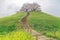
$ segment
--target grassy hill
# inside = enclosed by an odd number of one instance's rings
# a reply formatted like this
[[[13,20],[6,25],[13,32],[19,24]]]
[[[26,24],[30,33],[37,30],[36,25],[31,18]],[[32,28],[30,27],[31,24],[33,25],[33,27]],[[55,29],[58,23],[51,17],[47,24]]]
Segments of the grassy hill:
[[[50,37],[54,37],[56,34],[56,38],[60,39],[60,18],[58,18],[54,16],[47,14],[43,12],[32,12],[29,18],[29,22],[33,29],[41,33],[42,32],[46,35]]]
[[[7,17],[3,18],[0,18],[0,31],[3,35],[3,33],[7,33],[11,31],[16,30],[16,28],[20,26],[19,21],[25,14],[23,14],[24,12],[22,14],[20,13]]]
[[[54,31],[56,35],[56,38],[60,39],[60,18],[58,18],[51,15],[42,12],[31,12],[30,16],[29,16],[29,23],[33,29],[41,33],[41,32],[44,32],[46,36],[54,37]],[[27,14],[25,12],[19,12],[11,16],[8,17],[5,17],[5,18],[0,18],[0,34],[7,34],[7,33],[14,31],[21,27],[20,23],[19,23],[19,20],[21,20],[22,17],[24,17]],[[19,29],[20,30],[20,29]],[[55,31],[56,31],[56,32]]]
[[[6,17],[4,18],[0,18],[0,40],[34,40],[34,38],[27,32],[22,29],[20,24],[19,21],[20,19],[21,21],[21,18],[25,15],[24,12],[20,12],[22,13],[17,13],[11,16]]]

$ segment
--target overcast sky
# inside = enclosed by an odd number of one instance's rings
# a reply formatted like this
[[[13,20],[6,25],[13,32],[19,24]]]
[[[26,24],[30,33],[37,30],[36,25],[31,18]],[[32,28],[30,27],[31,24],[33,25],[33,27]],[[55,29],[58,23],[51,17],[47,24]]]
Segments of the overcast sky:
[[[20,9],[23,4],[26,3],[34,3],[32,2],[38,3],[41,7],[42,11],[43,11],[55,16],[60,17],[60,0],[0,0],[0,17],[8,16],[13,14]]]

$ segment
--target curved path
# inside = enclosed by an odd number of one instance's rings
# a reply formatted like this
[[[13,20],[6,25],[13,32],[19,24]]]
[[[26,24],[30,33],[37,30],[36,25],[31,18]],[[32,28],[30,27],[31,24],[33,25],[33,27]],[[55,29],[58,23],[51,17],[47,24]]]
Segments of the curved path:
[[[21,20],[21,24],[24,29],[25,30],[33,35],[35,40],[56,40],[56,39],[45,37],[47,36],[41,35],[39,35],[41,34],[31,28],[29,24],[28,23],[28,18],[30,14],[31,13],[27,13],[26,16],[24,16]]]

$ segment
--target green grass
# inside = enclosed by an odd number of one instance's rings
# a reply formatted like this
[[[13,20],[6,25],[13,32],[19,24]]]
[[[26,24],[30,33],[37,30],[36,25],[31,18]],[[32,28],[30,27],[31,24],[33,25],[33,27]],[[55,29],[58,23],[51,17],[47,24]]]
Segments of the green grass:
[[[31,14],[29,18],[29,22],[33,29],[41,33],[42,31],[46,34],[44,35],[46,35],[50,37],[54,37],[54,36],[53,32],[56,31],[56,38],[60,39],[60,18],[54,16],[41,12],[31,12]],[[42,29],[43,27],[43,30]],[[51,34],[50,35],[50,33],[51,33]]]
[[[13,15],[12,16],[4,17],[4,18],[0,18],[0,40],[34,40],[33,37],[28,32],[26,32],[21,28],[22,26],[21,26],[20,21],[22,17],[24,17],[26,15],[25,12],[20,12]],[[19,31],[20,29],[21,31]],[[21,29],[22,29],[22,30]],[[22,31],[23,30],[23,31]]]
[[[31,12],[29,19],[29,23],[34,30],[36,30],[36,31],[41,33],[42,31],[44,32],[46,36],[53,37],[54,37],[54,36],[53,32],[56,31],[56,38],[59,39],[60,39],[60,18],[47,14],[43,12]],[[17,28],[21,27],[21,23],[20,25],[19,20],[23,19],[21,18],[23,17],[27,14],[24,12],[20,12],[15,14],[14,15],[3,18],[0,18],[0,35],[5,34],[5,35],[11,32],[16,30]],[[43,30],[42,29],[43,27]],[[20,30],[20,29],[19,28],[19,30]],[[0,36],[0,38],[1,38],[1,37]]]
[[[9,33],[9,32],[17,29],[17,27],[21,27],[19,21],[20,19],[21,21],[21,18],[26,14],[23,12],[19,12],[21,13],[17,13],[11,16],[6,17],[4,18],[0,18],[0,34],[2,34]]]

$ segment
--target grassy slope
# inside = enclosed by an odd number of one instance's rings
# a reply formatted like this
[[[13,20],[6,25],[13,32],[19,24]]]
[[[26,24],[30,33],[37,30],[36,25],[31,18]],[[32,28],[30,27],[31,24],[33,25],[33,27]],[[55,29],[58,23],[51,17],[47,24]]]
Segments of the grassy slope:
[[[21,21],[21,19],[25,14],[25,12],[19,12],[21,13],[17,13],[11,16],[3,18],[0,18],[0,40],[34,40],[32,36],[28,33],[26,32],[22,29],[22,31],[21,29],[17,30],[16,30],[18,26],[20,28],[21,26],[19,22],[20,19]],[[21,30],[20,32],[19,30],[20,30]]]
[[[21,18],[26,14],[22,14],[25,12],[20,12],[22,13],[17,13],[14,15],[8,17],[2,18],[0,18],[0,33],[4,34],[5,33],[15,30],[17,26],[20,26],[19,21],[20,19],[21,21]]]
[[[59,38],[60,38],[60,18],[55,17],[51,15],[46,14],[42,12],[32,12],[30,17],[29,18],[29,22],[33,29],[38,30],[36,31],[40,32],[44,31],[47,36],[54,36],[53,32],[56,30],[56,37]],[[43,31],[42,29],[43,26]],[[54,31],[54,29],[55,29],[55,30]]]
[[[41,32],[42,30],[42,25],[44,28],[44,33],[45,31],[46,35],[51,36],[53,36],[53,31],[54,33],[53,28],[55,28],[57,30],[56,34],[57,38],[60,38],[60,31],[59,33],[60,27],[60,18],[55,17],[44,13],[42,12],[31,12],[31,14],[29,18],[29,22],[33,29],[37,30],[35,31]],[[21,12],[19,13],[18,13],[14,15],[7,17],[4,18],[0,18],[0,33],[6,34],[4,33],[9,32],[10,32],[16,29],[16,27],[20,26],[19,22],[18,21],[20,18],[20,21],[22,17],[26,15],[25,12]],[[58,28],[53,27],[52,26],[52,25],[56,25],[57,27]],[[51,29],[51,30],[50,31],[50,29]]]

